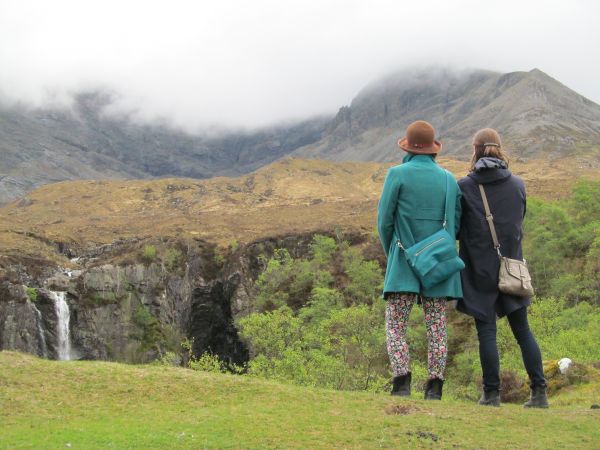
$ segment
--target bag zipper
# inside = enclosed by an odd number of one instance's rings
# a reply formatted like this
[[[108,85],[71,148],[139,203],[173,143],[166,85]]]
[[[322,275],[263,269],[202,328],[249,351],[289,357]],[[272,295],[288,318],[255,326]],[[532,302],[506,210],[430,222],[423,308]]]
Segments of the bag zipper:
[[[416,252],[414,256],[417,257],[417,256],[428,248],[439,242],[444,240],[444,238],[442,237],[432,242],[418,251],[419,252]]]

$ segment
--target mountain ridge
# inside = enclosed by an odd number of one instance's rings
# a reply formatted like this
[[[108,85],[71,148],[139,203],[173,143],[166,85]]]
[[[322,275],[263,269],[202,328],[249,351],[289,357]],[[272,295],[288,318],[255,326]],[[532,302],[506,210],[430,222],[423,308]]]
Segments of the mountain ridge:
[[[390,76],[368,86],[356,96],[350,105],[340,109],[326,136],[320,141],[297,150],[293,153],[301,157],[315,157],[335,160],[388,161],[395,159],[396,141],[412,121],[424,118],[434,124],[439,138],[445,146],[443,153],[465,159],[470,153],[470,139],[478,129],[488,126],[498,129],[504,137],[505,145],[515,157],[532,158],[544,155],[554,158],[576,154],[581,150],[596,159],[600,151],[600,106],[571,90],[537,68],[529,72],[513,72],[505,74],[480,70],[459,74],[448,72],[418,72],[406,81],[406,74]]]
[[[333,117],[324,116],[253,131],[233,131],[214,136],[192,135],[164,124],[139,124],[126,115],[106,114],[114,99],[106,92],[84,92],[75,96],[71,109],[34,109],[0,106],[0,204],[9,202],[44,184],[73,179],[146,179],[172,177],[210,178],[216,176],[236,176],[248,173],[288,155],[337,161],[362,161],[391,162],[398,158],[397,140],[412,120],[425,119],[433,123],[444,146],[443,155],[466,160],[470,154],[469,141],[478,128],[489,126],[499,129],[512,158],[522,159],[575,157],[593,166],[600,165],[600,106],[578,94],[538,69],[503,74],[485,70],[457,71],[436,68],[395,73],[367,85]]]

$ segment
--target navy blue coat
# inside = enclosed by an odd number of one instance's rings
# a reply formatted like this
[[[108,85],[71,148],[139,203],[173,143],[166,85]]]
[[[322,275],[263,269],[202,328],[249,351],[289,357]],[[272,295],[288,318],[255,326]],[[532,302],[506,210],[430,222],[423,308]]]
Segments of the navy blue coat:
[[[472,172],[458,182],[462,192],[462,212],[459,236],[460,246],[460,256],[465,264],[465,269],[460,273],[463,289],[463,298],[458,300],[457,309],[480,320],[487,322],[495,322],[496,316],[501,317],[530,304],[530,300],[501,293],[498,289],[499,258],[494,248],[478,184],[484,186],[494,221],[503,256],[515,259],[522,259],[522,226],[526,208],[526,195],[524,183],[519,177],[512,174],[508,169],[494,168]]]

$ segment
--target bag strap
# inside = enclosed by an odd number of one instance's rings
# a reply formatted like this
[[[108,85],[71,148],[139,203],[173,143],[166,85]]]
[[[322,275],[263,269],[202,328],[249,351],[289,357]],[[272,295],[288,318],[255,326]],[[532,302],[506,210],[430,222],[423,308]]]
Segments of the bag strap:
[[[444,218],[442,226],[445,230],[447,225],[447,213],[449,202],[449,195],[448,195],[450,188],[450,183],[449,172],[445,169],[443,169],[445,174],[446,184],[445,202],[444,207]],[[401,241],[399,230],[396,229],[396,234],[398,238],[396,243],[402,250],[406,250]]]
[[[449,174],[447,170],[444,169],[446,177],[446,194],[445,198],[444,215],[444,220],[442,225],[444,229],[446,229],[447,223],[447,214],[449,203],[450,180]]]
[[[484,207],[486,216],[486,219],[488,223],[493,242],[494,247],[500,257],[502,256],[500,250],[500,244],[497,235],[493,220],[493,216],[491,212],[486,194],[483,185],[479,184],[479,188],[483,202]]]

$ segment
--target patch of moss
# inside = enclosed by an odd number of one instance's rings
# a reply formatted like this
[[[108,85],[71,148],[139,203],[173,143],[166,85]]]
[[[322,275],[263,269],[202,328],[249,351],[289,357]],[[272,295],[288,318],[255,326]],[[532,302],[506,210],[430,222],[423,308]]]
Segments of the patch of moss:
[[[143,262],[149,264],[155,260],[157,255],[157,250],[155,246],[153,245],[145,245],[143,249],[142,255],[141,257]]]
[[[36,302],[38,298],[38,292],[36,288],[31,287],[27,287],[26,290],[27,295],[31,302]]]

